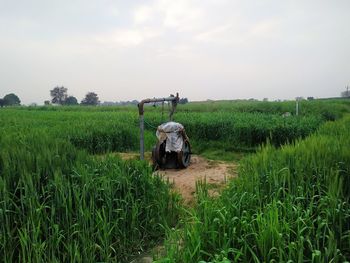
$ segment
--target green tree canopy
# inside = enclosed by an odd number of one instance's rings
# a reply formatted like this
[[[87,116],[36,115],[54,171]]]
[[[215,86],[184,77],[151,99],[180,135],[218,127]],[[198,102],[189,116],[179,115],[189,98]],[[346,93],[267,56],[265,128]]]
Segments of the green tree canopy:
[[[59,104],[63,105],[65,101],[67,98],[67,88],[63,87],[64,86],[60,87],[56,86],[53,90],[50,90],[50,94],[52,98],[51,102],[54,104]]]
[[[95,105],[99,104],[99,99],[97,94],[93,92],[88,92],[85,97],[81,102],[82,105]]]
[[[65,101],[64,104],[67,105],[78,105],[78,101],[77,101],[76,97],[72,96],[68,96]]]
[[[179,100],[179,104],[184,104],[188,103],[188,99],[186,98],[182,98]]]
[[[346,97],[350,97],[350,91],[348,86],[347,86],[345,91],[341,92],[341,97],[348,98]]]
[[[3,99],[4,103],[4,105],[8,106],[19,105],[20,105],[21,102],[18,96],[13,93],[11,93],[6,95],[5,95]]]

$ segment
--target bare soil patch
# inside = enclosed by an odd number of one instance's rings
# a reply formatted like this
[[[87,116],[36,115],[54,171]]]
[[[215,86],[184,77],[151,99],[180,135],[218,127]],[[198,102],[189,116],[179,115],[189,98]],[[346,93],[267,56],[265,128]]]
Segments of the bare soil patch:
[[[231,178],[237,176],[237,163],[229,163],[218,161],[214,161],[208,160],[200,156],[196,155],[192,155],[191,159],[191,163],[189,167],[185,169],[175,169],[159,170],[158,173],[162,175],[170,181],[174,185],[174,189],[180,193],[184,199],[185,203],[190,204],[194,201],[196,188],[196,182],[200,180],[205,181],[210,185],[211,185],[209,193],[214,196],[218,195],[220,191],[230,177]]]
[[[200,180],[209,184],[209,193],[213,196],[217,196],[225,185],[228,179],[237,176],[237,163],[232,162],[212,161],[198,155],[191,155],[191,163],[189,167],[185,169],[174,169],[158,170],[157,173],[163,176],[174,186],[174,190],[180,193],[184,200],[185,204],[192,204],[195,198],[196,182]],[[117,153],[124,159],[131,159],[138,158],[138,153]],[[146,153],[145,159],[151,162],[150,153]]]
[[[209,186],[209,194],[213,196],[219,196],[220,192],[225,185],[228,179],[232,178],[237,176],[237,168],[238,164],[233,162],[228,163],[220,161],[213,161],[197,155],[191,155],[191,163],[189,167],[185,169],[174,169],[158,170],[157,173],[161,175],[171,183],[172,183],[175,191],[179,192],[182,196],[186,205],[192,205],[195,200],[196,184],[197,180],[206,181]],[[163,253],[164,247],[162,246],[154,248],[153,253],[146,253],[131,262],[132,263],[144,263],[153,262],[153,254],[155,253],[159,255]],[[138,158],[138,154],[132,153],[118,153],[124,160]],[[150,154],[146,154],[145,159],[151,161]]]

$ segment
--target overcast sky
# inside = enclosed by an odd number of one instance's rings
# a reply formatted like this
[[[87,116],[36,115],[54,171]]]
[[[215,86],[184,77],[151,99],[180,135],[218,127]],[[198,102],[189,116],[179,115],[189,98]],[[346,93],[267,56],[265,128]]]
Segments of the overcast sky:
[[[240,0],[156,0],[152,1],[82,0],[0,0],[0,97],[11,92],[16,93],[25,104],[35,102],[42,104],[44,100],[50,99],[49,90],[58,85],[68,88],[68,93],[77,97],[79,102],[89,90],[96,92],[102,101],[138,100],[148,97],[162,97],[177,92],[191,100],[252,98],[289,99],[299,96],[329,97],[336,96],[350,84],[350,0]]]

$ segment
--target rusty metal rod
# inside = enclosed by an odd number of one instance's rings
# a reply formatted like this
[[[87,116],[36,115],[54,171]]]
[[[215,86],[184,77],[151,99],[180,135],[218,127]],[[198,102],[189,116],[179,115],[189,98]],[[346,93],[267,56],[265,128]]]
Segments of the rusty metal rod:
[[[176,106],[179,101],[179,95],[180,94],[176,93],[176,97],[172,95],[168,97],[164,98],[160,98],[146,99],[142,100],[138,105],[139,113],[140,136],[140,160],[144,160],[144,104],[148,103],[159,102],[171,101],[172,103],[172,110],[169,115],[170,120],[172,120],[172,116],[175,110]]]
[[[144,116],[143,114],[139,116],[140,118],[140,160],[144,160]]]

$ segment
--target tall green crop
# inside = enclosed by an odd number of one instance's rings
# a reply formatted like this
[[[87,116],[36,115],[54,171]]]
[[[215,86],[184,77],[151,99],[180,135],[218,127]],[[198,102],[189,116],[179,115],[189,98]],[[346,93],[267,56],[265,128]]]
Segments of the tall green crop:
[[[66,139],[78,148],[85,149],[91,153],[101,153],[117,151],[121,152],[138,150],[139,144],[139,127],[137,111],[98,112],[94,111],[66,111],[64,107],[61,111],[35,110],[28,111],[13,109],[2,110],[0,118],[3,122],[7,132],[20,130],[24,132],[31,130],[46,131],[51,137]],[[221,142],[227,149],[244,148],[254,148],[268,141],[276,145],[281,145],[299,138],[303,138],[315,131],[323,121],[320,116],[297,117],[293,116],[287,118],[274,114],[250,113],[210,112],[199,113],[195,112],[180,112],[175,115],[175,120],[183,124],[196,150],[202,148],[201,144],[209,142]],[[146,148],[150,150],[156,141],[155,135],[156,127],[164,121],[158,112],[150,111],[145,114],[146,126],[145,136]]]
[[[198,190],[198,205],[185,220],[183,227],[174,232],[170,231],[167,246],[168,262],[229,262],[298,262],[342,262],[350,260],[350,149],[350,118],[348,115],[345,119],[324,125],[316,134],[302,141],[298,140],[293,144],[277,149],[272,146],[263,147],[258,154],[245,158],[240,164],[239,179],[234,179],[219,199],[209,198],[204,186]],[[181,239],[182,245],[180,250],[175,246]]]
[[[164,229],[178,221],[178,197],[170,191],[170,186],[154,175],[148,164],[138,161],[126,162],[107,154],[114,151],[138,151],[138,115],[136,107],[79,107],[31,107],[0,109],[0,255],[3,262],[85,262],[108,261],[124,262],[132,256],[156,243],[164,234]],[[180,262],[195,262],[201,259],[221,262],[227,258],[233,261],[288,261],[286,260],[319,262],[349,260],[349,155],[348,120],[325,124],[318,134],[303,141],[298,140],[312,134],[324,121],[337,119],[349,108],[345,101],[307,102],[302,101],[300,117],[281,118],[281,113],[288,111],[293,113],[294,103],[228,102],[180,105],[174,119],[184,124],[195,150],[207,147],[211,143],[217,143],[227,150],[231,150],[238,146],[242,148],[255,148],[269,141],[281,149],[266,146],[258,154],[243,161],[241,165],[240,178],[232,183],[219,199],[212,200],[208,195],[204,185],[198,184],[198,206],[185,220],[183,228],[168,233],[174,241],[167,244],[168,259]],[[158,108],[148,107],[145,115],[146,125],[145,140],[147,150],[155,143],[155,127],[163,122]],[[103,156],[94,154],[107,153]]]
[[[78,150],[66,137],[53,136],[56,131],[51,131],[52,127],[43,128],[28,126],[9,118],[13,126],[1,126],[0,135],[0,247],[1,262],[86,262],[109,261],[122,262],[156,243],[164,234],[164,226],[174,224],[177,217],[177,195],[170,193],[170,187],[159,177],[154,175],[148,164],[141,162],[125,162],[115,157],[92,157],[87,152]]]

